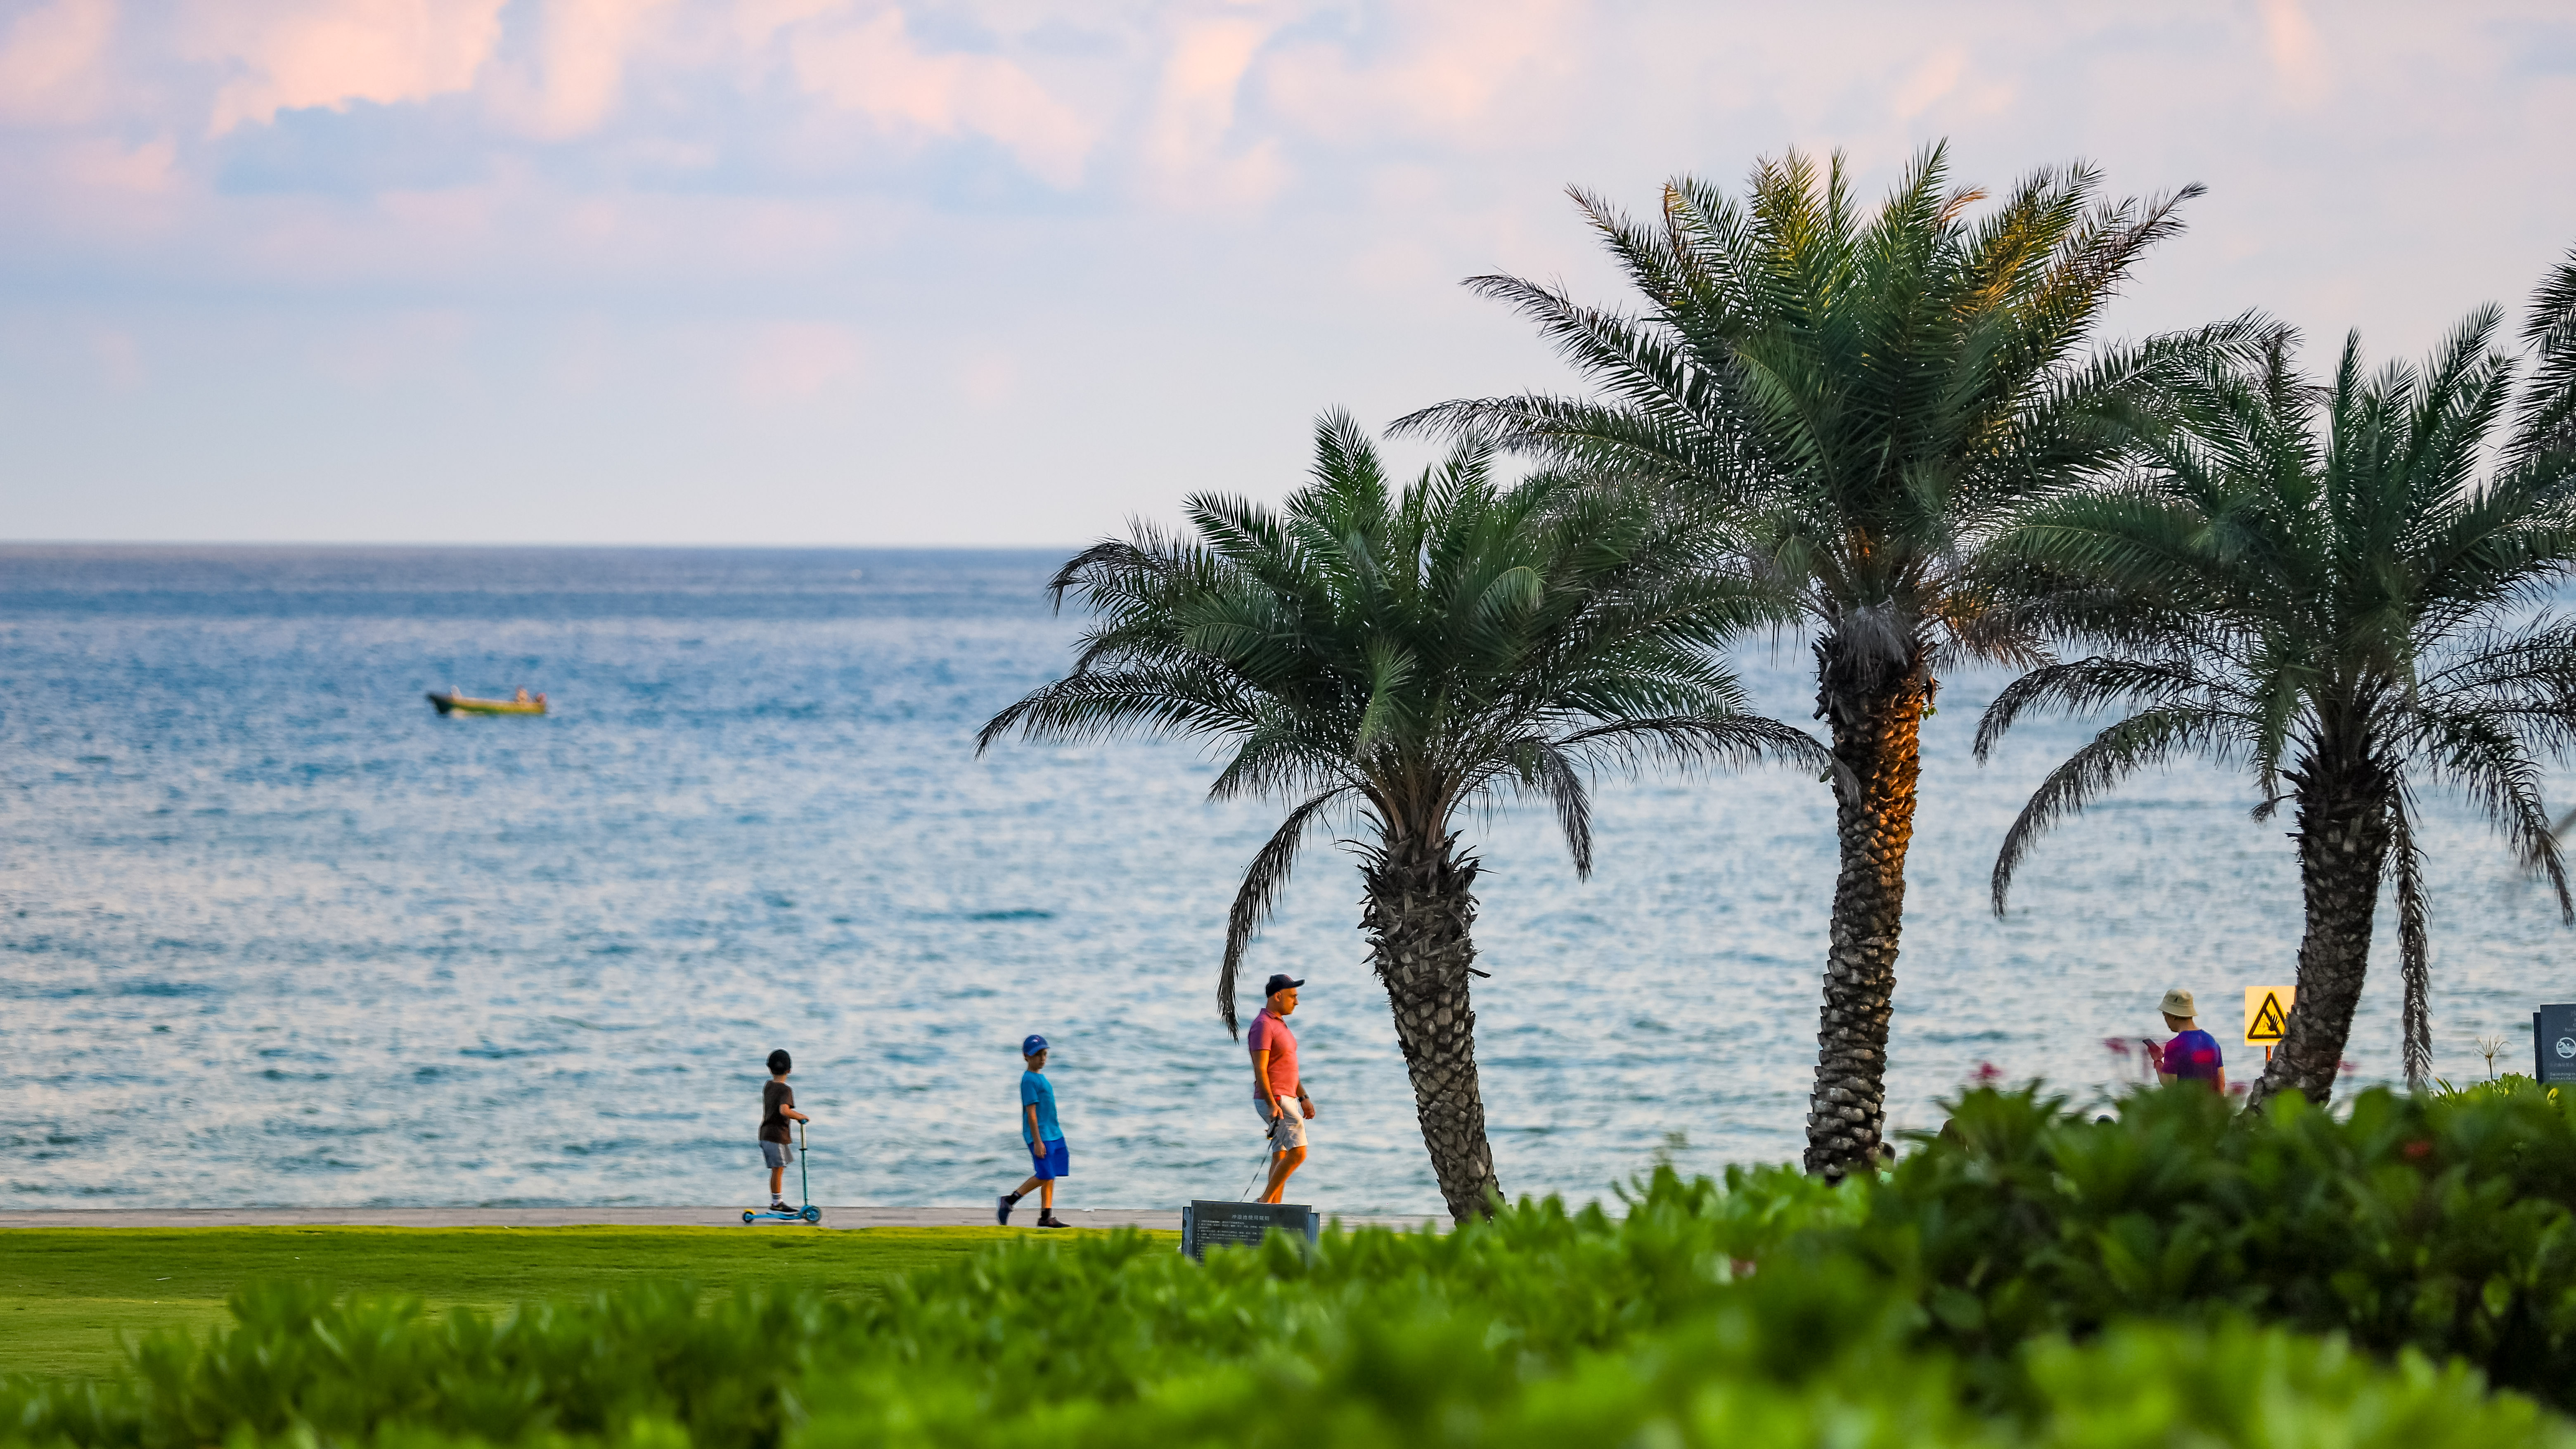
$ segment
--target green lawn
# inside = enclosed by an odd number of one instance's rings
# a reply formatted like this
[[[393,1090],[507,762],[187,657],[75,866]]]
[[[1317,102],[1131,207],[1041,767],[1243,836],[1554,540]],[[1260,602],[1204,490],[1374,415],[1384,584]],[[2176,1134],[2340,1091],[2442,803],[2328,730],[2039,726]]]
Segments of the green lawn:
[[[999,1228],[933,1228],[844,1231],[702,1227],[637,1228],[455,1229],[279,1227],[255,1228],[0,1230],[0,1372],[99,1374],[120,1362],[120,1340],[168,1326],[199,1332],[223,1319],[224,1297],[243,1282],[311,1277],[350,1291],[415,1294],[434,1306],[502,1307],[525,1298],[567,1296],[642,1279],[686,1279],[716,1290],[742,1283],[792,1282],[839,1294],[863,1294],[893,1275],[960,1256],[1008,1234]]]

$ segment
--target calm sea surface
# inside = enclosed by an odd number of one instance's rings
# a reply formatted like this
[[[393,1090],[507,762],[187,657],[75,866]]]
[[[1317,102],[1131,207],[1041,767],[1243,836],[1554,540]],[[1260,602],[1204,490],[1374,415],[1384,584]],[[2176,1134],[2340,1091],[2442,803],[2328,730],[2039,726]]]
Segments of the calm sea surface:
[[[1172,745],[972,750],[978,723],[1064,665],[1075,629],[1043,604],[1052,554],[872,551],[15,548],[0,563],[0,1206],[749,1202],[762,1056],[785,1045],[816,1127],[815,1197],[827,1203],[979,1203],[1017,1180],[1016,1042],[1046,1032],[1074,1161],[1068,1205],[1145,1206],[1240,1193],[1261,1149],[1242,1055],[1213,1017],[1213,974],[1234,877],[1277,819],[1261,806],[1207,804],[1204,755]],[[1508,1190],[1594,1196],[1666,1153],[1687,1168],[1793,1157],[1800,1144],[1833,860],[1828,793],[1811,776],[1603,781],[1597,877],[1578,884],[1539,812],[1507,808],[1474,827],[1486,859],[1478,1036],[1499,1167]],[[1985,908],[1993,846],[2032,784],[2086,727],[2046,722],[1981,770],[1966,745],[1996,677],[1958,677],[1930,726],[1891,1061],[1896,1125],[1937,1126],[1939,1097],[1985,1065],[2092,1093],[2117,1079],[2104,1037],[2149,1033],[2165,985],[2194,987],[2227,1041],[2243,985],[2289,979],[2297,928],[2294,864],[2280,825],[2251,824],[2242,782],[2200,770],[2146,778],[2047,843],[2001,922]],[[1299,1194],[1339,1211],[1437,1208],[1383,997],[1365,968],[1349,857],[1315,848],[1250,968],[1310,977],[1297,1027],[1321,1116]],[[2531,1003],[2576,995],[2570,932],[2458,806],[2432,801],[2439,1067],[2480,1073],[2473,1037],[2501,1031],[2524,1063]],[[1741,663],[1767,707],[1807,724],[1804,648],[1756,643]],[[2365,1077],[2396,1070],[2394,968],[2367,994],[2352,1053]],[[422,695],[546,690],[548,719],[439,719]]]

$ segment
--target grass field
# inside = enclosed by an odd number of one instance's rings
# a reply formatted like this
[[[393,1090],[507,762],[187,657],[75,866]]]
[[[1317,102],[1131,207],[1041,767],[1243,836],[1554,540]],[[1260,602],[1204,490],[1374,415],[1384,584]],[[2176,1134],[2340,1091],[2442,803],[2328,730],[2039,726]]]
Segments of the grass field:
[[[720,1227],[463,1229],[274,1227],[154,1229],[16,1229],[0,1231],[0,1372],[99,1374],[121,1362],[121,1342],[167,1326],[199,1332],[224,1319],[223,1299],[236,1287],[253,1280],[310,1278],[350,1291],[417,1295],[432,1305],[500,1308],[526,1298],[571,1296],[638,1279],[685,1279],[719,1291],[744,1283],[794,1282],[836,1294],[865,1294],[891,1276],[959,1256],[1008,1234],[999,1228],[744,1231]]]

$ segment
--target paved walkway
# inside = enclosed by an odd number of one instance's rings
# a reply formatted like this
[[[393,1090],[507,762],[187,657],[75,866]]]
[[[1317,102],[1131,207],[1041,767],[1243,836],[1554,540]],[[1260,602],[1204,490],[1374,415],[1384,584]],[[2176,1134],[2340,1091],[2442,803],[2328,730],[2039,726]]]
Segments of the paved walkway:
[[[138,1209],[78,1209],[0,1212],[0,1228],[121,1228],[351,1226],[395,1227],[742,1226],[739,1207],[534,1207]],[[992,1226],[991,1208],[823,1206],[822,1227],[833,1228]],[[1070,1227],[1104,1229],[1129,1226],[1178,1232],[1180,1210],[1068,1209],[1058,1212]],[[1376,1216],[1340,1219],[1346,1226],[1376,1225],[1408,1230],[1439,1222],[1429,1216]],[[1014,1212],[1014,1227],[1034,1223],[1038,1208],[1032,1201]]]

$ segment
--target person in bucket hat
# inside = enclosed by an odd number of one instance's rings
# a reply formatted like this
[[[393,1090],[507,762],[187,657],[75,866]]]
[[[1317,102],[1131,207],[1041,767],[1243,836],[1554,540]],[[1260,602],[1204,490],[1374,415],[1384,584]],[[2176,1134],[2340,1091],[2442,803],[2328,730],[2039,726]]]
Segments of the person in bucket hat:
[[[2167,990],[2159,1005],[2168,1028],[2177,1033],[2168,1043],[2150,1049],[2156,1053],[2159,1082],[2167,1084],[2185,1080],[2204,1082],[2223,1095],[2227,1089],[2221,1052],[2216,1039],[2196,1026],[2196,1004],[2191,992],[2178,987]]]

